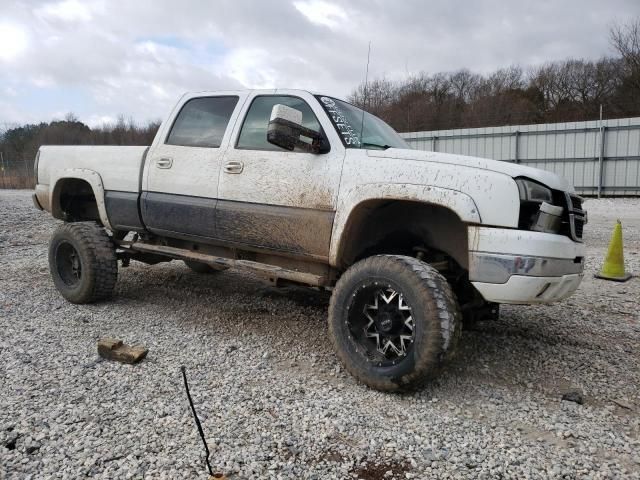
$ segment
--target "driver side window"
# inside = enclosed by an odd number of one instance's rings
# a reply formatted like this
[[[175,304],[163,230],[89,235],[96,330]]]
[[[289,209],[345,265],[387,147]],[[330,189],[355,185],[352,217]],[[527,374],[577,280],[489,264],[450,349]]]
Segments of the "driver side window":
[[[267,141],[267,131],[272,109],[274,105],[279,104],[285,105],[296,109],[302,112],[302,120],[303,126],[321,133],[321,126],[311,108],[303,99],[291,96],[259,96],[254,98],[250,107],[245,117],[236,146],[237,149],[278,151],[288,151]]]

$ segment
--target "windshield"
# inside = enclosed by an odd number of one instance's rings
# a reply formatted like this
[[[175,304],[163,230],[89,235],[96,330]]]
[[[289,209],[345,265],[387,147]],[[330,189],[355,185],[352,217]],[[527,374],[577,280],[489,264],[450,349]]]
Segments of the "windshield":
[[[317,96],[319,101],[329,116],[336,130],[347,148],[387,149],[388,148],[410,148],[408,144],[388,125],[380,119],[346,102],[326,96]]]

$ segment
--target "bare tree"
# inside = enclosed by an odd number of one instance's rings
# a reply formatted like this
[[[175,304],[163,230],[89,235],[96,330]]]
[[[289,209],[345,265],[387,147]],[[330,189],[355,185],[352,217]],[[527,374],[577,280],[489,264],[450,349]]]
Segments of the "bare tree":
[[[482,78],[480,75],[473,73],[466,69],[462,69],[449,75],[449,83],[454,96],[458,102],[465,103],[470,101],[477,87],[481,84]]]
[[[67,122],[78,122],[79,120],[77,116],[72,112],[68,112],[65,116],[64,120]]]
[[[621,87],[618,93],[615,97],[615,104],[619,111],[628,114],[636,114],[637,106],[640,102],[640,16],[634,20],[626,24],[617,24],[612,27],[610,31],[610,40],[612,45],[622,59],[622,71]]]
[[[355,105],[362,107],[377,115],[384,111],[394,100],[395,86],[390,80],[384,78],[373,80],[367,83],[363,83],[349,96],[348,100]]]
[[[612,45],[624,61],[627,67],[632,71],[637,73],[640,69],[640,17],[626,24],[617,24],[611,27],[610,32],[610,40]]]

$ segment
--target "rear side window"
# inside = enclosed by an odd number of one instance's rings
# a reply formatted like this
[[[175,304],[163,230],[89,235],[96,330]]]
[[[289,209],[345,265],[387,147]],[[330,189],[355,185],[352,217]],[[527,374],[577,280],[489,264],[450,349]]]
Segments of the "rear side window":
[[[172,145],[200,147],[219,147],[234,109],[238,101],[238,97],[204,97],[191,99],[183,106],[175,121],[165,143]]]

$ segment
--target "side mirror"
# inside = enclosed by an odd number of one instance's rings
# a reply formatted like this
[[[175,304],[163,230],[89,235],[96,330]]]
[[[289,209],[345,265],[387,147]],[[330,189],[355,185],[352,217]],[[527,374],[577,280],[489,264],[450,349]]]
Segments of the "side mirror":
[[[268,142],[285,149],[291,151],[297,148],[303,152],[312,153],[327,153],[330,148],[328,142],[322,134],[311,129],[307,128],[302,125],[303,112],[285,105],[277,104],[273,106],[267,132],[267,138]]]

